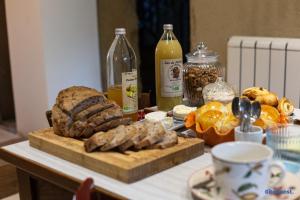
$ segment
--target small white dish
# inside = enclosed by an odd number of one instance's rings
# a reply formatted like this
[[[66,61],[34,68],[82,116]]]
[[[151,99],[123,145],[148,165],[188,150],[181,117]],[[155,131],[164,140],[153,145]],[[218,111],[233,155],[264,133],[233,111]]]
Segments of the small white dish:
[[[200,170],[196,172],[189,178],[188,183],[188,187],[191,192],[194,199],[201,200],[225,200],[218,194],[218,190],[215,181],[214,170],[213,166],[209,166]],[[300,178],[296,175],[286,171],[285,176],[283,180],[280,184],[275,187],[266,188],[269,193],[273,191],[291,191],[291,194],[283,194],[279,195],[271,194],[265,194],[262,200],[275,200],[300,199]],[[237,199],[251,199],[251,192],[247,194],[247,188],[244,188],[244,190]],[[271,182],[276,182],[278,178],[277,174],[271,175]],[[257,198],[252,198],[253,200]]]

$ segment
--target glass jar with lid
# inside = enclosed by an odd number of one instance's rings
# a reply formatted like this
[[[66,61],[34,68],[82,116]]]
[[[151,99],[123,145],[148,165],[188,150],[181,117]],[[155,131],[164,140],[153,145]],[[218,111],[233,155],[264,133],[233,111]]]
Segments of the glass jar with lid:
[[[203,88],[203,95],[204,103],[207,103],[211,101],[217,101],[222,103],[225,104],[232,102],[232,101],[235,96],[235,92],[234,90],[228,83],[224,82],[222,77],[218,77],[215,83],[211,83],[207,85]]]
[[[187,59],[187,63],[184,63],[183,72],[184,95],[187,100],[189,106],[195,106],[199,107],[204,104],[204,101],[202,93],[203,88],[210,83],[214,83],[218,77],[224,78],[224,72],[225,70],[219,62],[218,59],[219,55],[215,52],[208,50],[207,46],[204,42],[200,42],[192,52],[186,55]]]

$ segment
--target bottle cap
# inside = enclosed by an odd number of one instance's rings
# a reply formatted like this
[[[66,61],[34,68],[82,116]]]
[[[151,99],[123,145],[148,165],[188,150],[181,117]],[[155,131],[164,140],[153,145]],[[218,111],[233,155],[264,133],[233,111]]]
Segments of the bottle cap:
[[[115,34],[118,35],[126,34],[126,29],[124,28],[116,28],[115,30]]]
[[[164,30],[173,30],[173,25],[171,24],[164,24],[163,27]]]

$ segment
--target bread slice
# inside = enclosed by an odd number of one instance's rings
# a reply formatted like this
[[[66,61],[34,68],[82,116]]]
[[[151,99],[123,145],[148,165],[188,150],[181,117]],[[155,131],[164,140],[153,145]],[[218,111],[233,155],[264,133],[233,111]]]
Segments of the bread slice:
[[[87,138],[91,137],[95,132],[106,131],[115,128],[120,125],[129,125],[131,121],[131,119],[129,118],[125,118],[117,117],[119,118],[114,117],[116,118],[111,119],[108,121],[97,126],[93,124],[89,124],[86,122],[77,121],[77,122],[72,125],[72,127],[69,132],[73,135],[77,136],[75,137]],[[78,128],[77,126],[78,124]]]
[[[142,139],[146,137],[147,133],[147,130],[144,123],[142,122],[135,122],[135,123],[131,125],[131,126],[135,127],[136,131],[134,135],[127,141],[118,147],[120,151],[124,152],[125,151],[131,147],[138,144]]]
[[[98,126],[94,127],[94,132],[102,131],[106,131],[110,129],[114,128],[120,125],[129,125],[131,122],[131,118],[120,118],[118,119],[113,119],[110,121],[104,123]]]
[[[174,131],[167,131],[165,135],[163,137],[161,141],[153,145],[148,147],[150,149],[163,149],[176,145],[178,142],[178,137],[176,132]]]
[[[94,105],[92,105],[84,110],[83,110],[75,115],[74,116],[74,121],[80,120],[82,121],[86,120],[97,113],[112,107],[116,104],[112,101],[109,100],[102,103],[98,103]]]
[[[69,127],[71,126],[72,122],[72,120],[70,116],[69,116],[65,113],[55,104],[52,109],[52,121],[54,132],[59,135],[66,136],[68,135],[69,131]]]
[[[103,93],[98,92],[97,90],[82,86],[73,86],[60,91],[56,99],[56,103],[59,107],[61,109],[67,114],[73,118],[74,115],[87,108],[93,105],[98,103],[102,103],[107,100]]]
[[[161,122],[148,122],[146,123],[145,123],[147,131],[147,136],[144,138],[136,145],[135,146],[136,149],[140,149],[148,147],[156,143],[161,140],[166,133],[166,132]]]
[[[84,146],[86,151],[89,152],[91,152],[104,145],[108,142],[112,140],[116,132],[111,130],[112,131],[104,132],[98,132],[94,134],[94,135],[84,142]]]
[[[113,104],[113,107],[111,107],[95,114],[87,120],[84,121],[80,120],[75,121],[71,126],[69,132],[73,135],[75,135],[81,137],[88,137],[94,133],[94,129],[100,125],[110,121],[114,119],[120,119],[123,115],[122,111],[121,110],[118,105]],[[99,129],[95,132],[102,131],[107,131],[104,129]]]
[[[107,151],[114,148],[119,146],[120,145],[124,143],[134,136],[136,133],[136,128],[133,126],[127,126],[121,125],[114,129],[112,129],[116,132],[114,135],[113,139],[105,144],[105,145],[101,147],[101,151]]]
[[[87,121],[92,127],[95,127],[99,125],[109,121],[113,119],[120,118],[124,115],[123,114],[121,109],[115,102],[113,106],[107,109],[97,113],[90,117]]]

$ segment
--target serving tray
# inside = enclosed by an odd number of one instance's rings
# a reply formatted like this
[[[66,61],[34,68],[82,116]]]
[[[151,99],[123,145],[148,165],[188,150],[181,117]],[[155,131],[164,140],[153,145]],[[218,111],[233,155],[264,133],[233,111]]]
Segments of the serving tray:
[[[203,154],[204,150],[204,144],[203,140],[196,138],[186,138],[178,137],[179,141],[178,144],[170,148],[162,149],[144,150],[135,152],[133,151],[126,151],[124,154],[122,153],[112,151],[108,152],[97,152],[87,153],[84,149],[84,142],[76,139],[59,136],[54,133],[52,128],[48,128],[32,132],[29,135],[29,140],[30,146],[74,163],[100,173],[124,182],[129,183],[134,182],[179,164]]]

